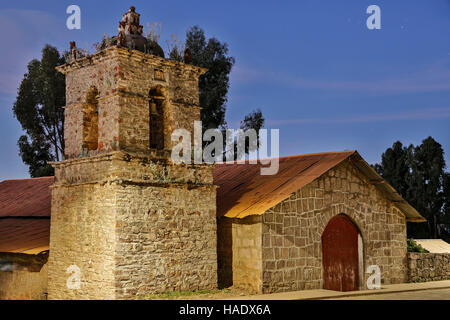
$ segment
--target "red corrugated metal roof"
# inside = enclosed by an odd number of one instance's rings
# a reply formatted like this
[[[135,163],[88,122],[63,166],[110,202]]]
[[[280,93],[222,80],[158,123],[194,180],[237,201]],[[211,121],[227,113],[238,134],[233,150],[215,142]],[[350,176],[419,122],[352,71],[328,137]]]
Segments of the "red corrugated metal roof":
[[[257,164],[244,164],[240,163],[232,164],[221,164],[215,166],[214,173],[214,183],[219,186],[217,196],[217,212],[218,216],[237,217],[242,218],[249,215],[262,214],[272,207],[289,197],[291,194],[312,181],[355,153],[355,151],[313,154],[279,158],[279,170],[278,174],[270,176],[263,176],[260,172],[262,166],[260,162]]]
[[[279,171],[277,175],[269,176],[262,176],[260,171],[262,164],[217,164],[214,170],[214,183],[219,186],[217,196],[217,215],[222,216],[242,218],[249,215],[261,214],[287,198],[294,192],[313,181],[343,161],[348,159],[381,191],[405,214],[409,221],[421,222],[426,220],[412,207],[363,160],[356,151],[311,154],[289,157],[279,158]],[[50,187],[54,181],[54,177],[36,178],[38,179],[11,180],[0,183],[0,252],[10,252],[37,253],[48,249],[50,228],[51,200],[51,191]]]
[[[260,215],[287,198],[299,189],[315,180],[325,173],[345,160],[349,159],[370,181],[376,181],[376,187],[385,194],[388,199],[394,202],[410,221],[421,222],[426,220],[412,207],[366,163],[356,151],[345,151],[339,152],[309,154],[289,157],[279,158],[279,173],[270,177],[261,175],[261,164],[236,163],[232,164],[217,164],[214,170],[214,183],[219,186],[217,193],[217,215],[232,218],[243,218],[250,215]]]
[[[50,219],[19,219],[9,218],[5,219],[3,217],[0,221],[0,252],[24,253],[31,254],[36,254],[48,250],[49,246],[50,224]]]
[[[50,187],[54,181],[54,177],[43,177],[45,178],[40,178],[17,180],[7,180],[0,183],[0,217],[50,217],[51,207],[51,196]]]
[[[18,180],[8,180],[0,183],[0,252],[6,252],[35,254],[47,250],[49,246],[51,204],[51,191],[50,187],[54,181],[54,177],[39,178]]]

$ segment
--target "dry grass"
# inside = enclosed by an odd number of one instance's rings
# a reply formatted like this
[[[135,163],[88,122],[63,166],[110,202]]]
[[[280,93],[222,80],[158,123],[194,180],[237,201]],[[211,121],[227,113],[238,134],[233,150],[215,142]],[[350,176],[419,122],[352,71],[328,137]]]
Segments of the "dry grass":
[[[207,290],[191,291],[183,291],[169,292],[161,294],[154,294],[136,297],[135,300],[217,300],[231,298],[241,296],[249,295],[249,293],[239,289],[233,288],[226,288],[228,289],[216,290]]]

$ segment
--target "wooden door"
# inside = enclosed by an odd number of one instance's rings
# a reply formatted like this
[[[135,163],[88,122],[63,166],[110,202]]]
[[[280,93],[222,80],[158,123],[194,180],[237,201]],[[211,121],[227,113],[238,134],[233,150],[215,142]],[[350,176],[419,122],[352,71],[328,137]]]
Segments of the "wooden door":
[[[358,228],[344,215],[338,215],[330,220],[323,233],[322,238],[323,270],[324,289],[339,291],[355,291],[359,289],[359,276],[358,253]]]

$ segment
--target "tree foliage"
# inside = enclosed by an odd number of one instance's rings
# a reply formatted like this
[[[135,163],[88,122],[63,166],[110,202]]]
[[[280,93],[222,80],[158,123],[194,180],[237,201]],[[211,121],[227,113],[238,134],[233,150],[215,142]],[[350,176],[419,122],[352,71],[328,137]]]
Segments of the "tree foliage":
[[[240,129],[244,131],[251,130],[255,130],[258,134],[260,129],[264,127],[265,120],[263,116],[262,112],[259,108],[247,115],[241,123]],[[245,152],[248,153],[256,150],[259,146],[259,139],[256,141],[250,141],[248,138],[245,144]]]
[[[450,191],[449,173],[445,172],[446,166],[442,146],[431,137],[427,137],[420,146],[413,146],[405,147],[399,142],[394,143],[393,148],[388,148],[382,156],[381,164],[375,165],[375,168],[381,176],[385,179],[414,207],[427,219],[427,223],[410,223],[408,226],[408,233],[410,237],[417,238],[431,238],[448,237],[448,232],[450,225],[449,217],[450,199],[449,193]]]
[[[401,142],[399,140],[393,144],[392,148],[388,148],[382,156],[381,164],[376,164],[375,168],[383,177],[386,180],[402,195],[406,195],[409,187],[410,175],[410,167],[408,163],[408,150],[404,148]]]
[[[204,31],[197,26],[194,26],[187,31],[186,38],[185,47],[191,51],[192,59],[192,63],[197,66],[207,68],[208,72],[200,77],[199,82],[199,86],[200,104],[202,107],[201,119],[203,123],[204,129],[219,128],[226,126],[225,118],[227,98],[227,94],[229,89],[229,76],[236,59],[232,57],[228,56],[228,47],[226,43],[222,43],[215,38],[206,39]]]
[[[207,39],[203,30],[197,26],[195,26],[187,30],[184,48],[190,51],[190,55],[192,59],[192,64],[201,67],[207,68],[208,72],[201,76],[199,80],[199,86],[200,104],[202,107],[201,118],[203,125],[203,130],[214,128],[225,130],[228,127],[225,119],[228,99],[227,96],[230,84],[229,77],[236,59],[228,55],[228,45],[214,38]],[[261,111],[259,109],[247,115],[241,123],[240,129],[246,130],[253,129],[258,133],[261,128],[263,128],[265,120]],[[178,46],[174,46],[169,56],[176,60],[180,60],[182,55],[179,51]],[[258,141],[251,146],[251,141],[246,140],[245,149],[247,153],[256,149]],[[234,144],[234,148],[238,147]]]
[[[429,251],[425,249],[413,239],[407,239],[407,248],[408,252],[428,253],[429,253]]]
[[[450,173],[446,173],[444,179],[444,200],[445,198],[444,207],[445,218],[442,220],[444,220],[446,224],[450,226]]]
[[[65,78],[54,67],[64,64],[64,59],[54,47],[47,45],[42,51],[42,60],[33,59],[28,65],[28,71],[24,76],[18,91],[18,95],[13,107],[14,114],[25,132],[18,140],[19,153],[24,163],[29,166],[30,176],[35,177],[51,175],[54,171],[47,162],[54,161],[59,161],[63,159],[64,151],[64,119],[65,93]]]

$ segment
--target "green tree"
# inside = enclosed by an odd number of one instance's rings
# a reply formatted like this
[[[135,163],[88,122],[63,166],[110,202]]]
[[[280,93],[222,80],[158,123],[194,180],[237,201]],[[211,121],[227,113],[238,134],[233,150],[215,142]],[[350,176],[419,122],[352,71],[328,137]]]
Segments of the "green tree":
[[[230,81],[229,77],[236,59],[228,55],[228,45],[214,38],[207,39],[203,30],[197,26],[189,28],[186,34],[185,48],[189,51],[189,55],[192,60],[192,64],[197,66],[207,68],[208,72],[201,76],[199,80],[199,86],[200,104],[202,107],[201,118],[204,130],[215,128],[226,130],[227,124],[225,119],[228,99],[227,96],[230,85]],[[259,109],[247,115],[241,123],[240,129],[246,130],[253,129],[258,133],[261,128],[263,128],[265,120],[261,111]],[[172,59],[180,60],[182,55],[179,51],[179,46],[174,46],[169,55]],[[245,147],[246,152],[253,151],[256,147],[247,140]]]
[[[413,227],[420,234],[426,235],[431,238],[438,238],[440,233],[439,227],[445,216],[444,208],[445,206],[444,185],[446,164],[444,158],[444,152],[441,145],[431,137],[427,137],[420,146],[414,147],[410,161],[412,175],[408,194],[408,198],[418,211],[422,213],[427,220],[427,224],[417,225]]]
[[[46,176],[53,174],[53,169],[47,162],[63,160],[64,154],[64,120],[65,90],[65,79],[63,75],[56,71],[54,67],[64,64],[64,60],[56,48],[46,45],[42,52],[41,60],[34,59],[28,65],[28,71],[24,76],[18,91],[18,95],[13,107],[13,112],[26,134],[20,137],[18,143],[20,156],[25,164],[29,166],[29,172],[32,177]]]
[[[413,238],[437,238],[445,236],[449,226],[450,209],[449,182],[449,173],[444,172],[446,167],[442,146],[431,137],[424,139],[422,144],[416,147],[412,145],[406,148],[399,142],[394,143],[393,147],[388,149],[383,153],[381,164],[375,165],[375,168],[382,177],[387,181],[413,206],[427,219],[427,223],[408,223],[408,235]]]
[[[197,66],[207,68],[208,72],[200,77],[199,84],[200,105],[202,106],[201,120],[202,120],[204,129],[215,128],[221,128],[226,126],[225,117],[226,111],[227,95],[229,88],[229,76],[236,59],[232,57],[228,56],[228,45],[219,41],[215,38],[206,39],[204,31],[197,26],[194,26],[187,31],[186,38],[185,47],[190,50],[192,57],[192,63]]]
[[[404,197],[406,197],[409,186],[410,176],[410,166],[408,160],[408,149],[404,147],[400,141],[398,141],[393,144],[392,148],[388,148],[382,155],[382,159],[381,164],[376,164],[375,168],[380,175],[387,181]]]
[[[265,120],[263,116],[262,111],[258,109],[245,116],[245,117],[243,121],[241,121],[240,129],[244,130],[245,131],[252,129],[256,131],[257,132],[264,127]],[[247,140],[245,144],[245,152],[248,153],[251,151],[256,151],[259,146],[259,141],[251,141]]]
[[[444,215],[441,222],[445,225],[444,226],[442,234],[443,239],[450,243],[450,173],[446,173],[444,179],[444,199],[445,197],[444,206]]]

